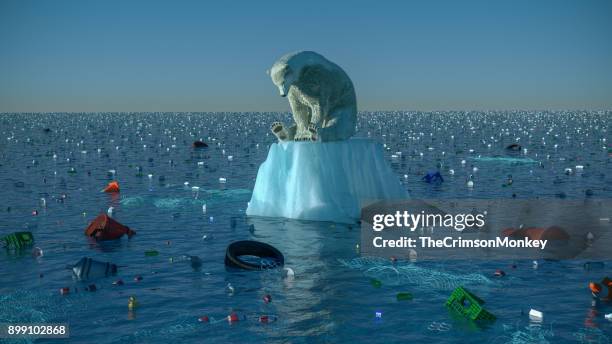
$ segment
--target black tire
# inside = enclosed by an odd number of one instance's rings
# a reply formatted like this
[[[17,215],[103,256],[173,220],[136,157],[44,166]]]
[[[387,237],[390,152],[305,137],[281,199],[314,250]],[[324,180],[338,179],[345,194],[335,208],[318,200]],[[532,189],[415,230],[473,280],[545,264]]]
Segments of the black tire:
[[[247,240],[243,241],[232,242],[226,249],[225,262],[225,266],[247,270],[263,270],[263,266],[241,260],[239,257],[244,255],[248,255],[263,258],[271,258],[277,261],[279,267],[284,265],[284,256],[279,250],[268,244],[260,242]]]

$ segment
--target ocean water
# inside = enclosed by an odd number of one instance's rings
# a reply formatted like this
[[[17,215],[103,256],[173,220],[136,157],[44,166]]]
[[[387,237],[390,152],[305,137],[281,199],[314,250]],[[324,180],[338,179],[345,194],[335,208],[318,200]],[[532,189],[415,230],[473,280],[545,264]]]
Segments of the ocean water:
[[[263,343],[433,342],[438,343],[610,343],[612,336],[612,323],[603,317],[612,312],[612,304],[594,303],[587,284],[612,274],[612,261],[600,269],[584,270],[582,261],[514,261],[393,262],[386,258],[361,257],[355,247],[360,239],[358,226],[276,219],[246,218],[245,211],[259,166],[265,160],[269,145],[275,141],[268,128],[273,121],[290,122],[290,113],[102,113],[76,114],[49,113],[45,114],[0,114],[0,236],[15,231],[31,231],[44,256],[33,257],[30,249],[19,252],[0,250],[0,323],[70,323],[70,340],[29,339],[5,340],[12,343],[166,343],[236,342]],[[358,136],[371,138],[385,145],[386,158],[413,198],[610,198],[612,194],[612,112],[543,112],[517,111],[513,112],[364,112],[360,114]],[[296,273],[292,279],[281,270],[249,272],[227,270],[223,264],[225,249],[230,242],[245,239],[264,241],[283,251],[286,265]],[[496,322],[481,327],[453,316],[443,305],[453,289],[461,284],[486,301],[485,308],[498,317]],[[112,216],[138,233],[131,239],[96,244],[82,234],[89,221],[112,206]],[[117,276],[86,282],[76,281],[66,267],[86,256],[120,265]],[[426,172],[440,170],[445,182],[435,185],[421,181]],[[121,193],[113,196],[99,191],[112,179],[120,181]],[[545,313],[543,322],[530,320],[527,314],[532,307]],[[503,148],[512,143],[521,144],[528,151],[509,152]],[[192,149],[191,142],[200,139],[208,143],[208,149]],[[396,301],[399,291],[413,294],[411,301]],[[134,311],[128,310],[128,297],[135,296],[139,305]],[[184,256],[199,256],[202,266],[194,266]],[[241,320],[230,324],[225,319],[233,311]],[[496,278],[493,274],[497,268],[506,271],[506,277]],[[60,295],[59,288],[71,287],[70,295]],[[471,174],[475,185],[470,190],[465,183]],[[159,256],[144,256],[146,250],[158,250]],[[96,283],[96,292],[85,291],[86,286]],[[270,323],[260,323],[261,315],[269,315]],[[197,322],[201,316],[209,316],[210,322]],[[126,283],[121,286],[111,284],[120,278]],[[263,295],[271,295],[272,302],[264,303]],[[376,288],[370,280],[378,280],[383,284]],[[510,175],[514,184],[503,187]]]

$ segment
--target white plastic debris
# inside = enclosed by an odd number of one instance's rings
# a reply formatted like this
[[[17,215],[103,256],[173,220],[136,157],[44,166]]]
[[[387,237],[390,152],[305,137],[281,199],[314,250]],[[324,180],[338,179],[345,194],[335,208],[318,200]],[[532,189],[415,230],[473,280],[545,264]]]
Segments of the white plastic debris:
[[[293,280],[295,276],[295,274],[293,270],[290,268],[286,267],[283,269],[284,275],[284,277],[289,280]]]
[[[529,317],[532,319],[537,320],[542,320],[543,318],[543,313],[540,311],[533,309],[531,309],[529,313]]]
[[[219,179],[219,183],[223,183],[222,184],[226,183],[226,178],[220,177]]]

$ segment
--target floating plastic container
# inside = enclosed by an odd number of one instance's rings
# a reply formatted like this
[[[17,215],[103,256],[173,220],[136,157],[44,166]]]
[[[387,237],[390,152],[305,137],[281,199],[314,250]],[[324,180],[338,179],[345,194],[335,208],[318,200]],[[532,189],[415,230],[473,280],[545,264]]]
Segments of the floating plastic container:
[[[540,311],[533,309],[531,309],[529,313],[529,317],[535,320],[542,320],[543,318],[543,313]]]
[[[446,303],[446,307],[471,320],[485,320],[492,321],[496,320],[496,317],[482,307],[485,302],[463,287],[457,287],[452,293]]]
[[[14,232],[0,239],[4,246],[9,249],[21,249],[27,247],[32,246],[34,242],[34,238],[31,232]]]
[[[96,261],[90,258],[84,257],[72,267],[73,274],[80,280],[85,280],[111,276],[117,272],[117,266],[114,264],[106,262],[102,262]]]

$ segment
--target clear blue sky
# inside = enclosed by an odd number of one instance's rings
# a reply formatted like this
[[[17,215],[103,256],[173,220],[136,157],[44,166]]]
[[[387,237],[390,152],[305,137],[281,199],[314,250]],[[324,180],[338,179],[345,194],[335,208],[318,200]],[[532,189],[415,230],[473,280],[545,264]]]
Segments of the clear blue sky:
[[[406,1],[185,1],[46,1],[0,0],[0,112],[35,111],[275,111],[288,109],[287,101],[279,95],[265,72],[281,54],[298,50],[315,50],[343,67],[354,81],[361,110],[407,109],[411,110],[549,108],[612,109],[612,0]]]

